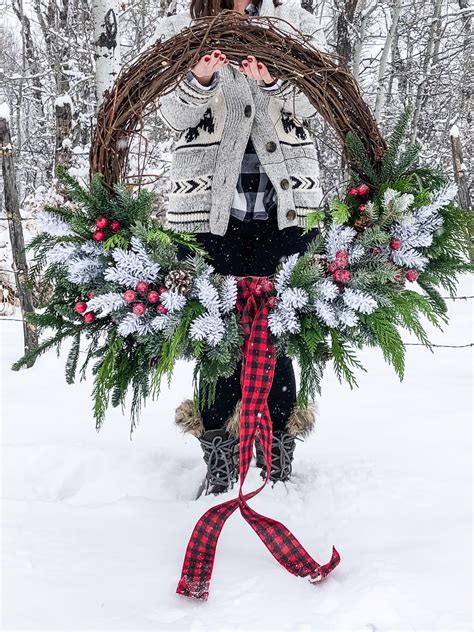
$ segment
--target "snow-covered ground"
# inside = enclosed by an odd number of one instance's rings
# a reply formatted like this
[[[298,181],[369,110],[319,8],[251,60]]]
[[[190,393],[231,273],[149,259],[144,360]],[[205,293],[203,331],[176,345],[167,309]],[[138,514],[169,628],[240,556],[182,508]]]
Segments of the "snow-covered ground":
[[[90,382],[67,387],[64,380],[64,353],[59,360],[53,352],[39,360],[33,369],[14,373],[8,368],[22,353],[21,324],[2,321],[2,550],[2,630],[132,630],[247,631],[274,630],[319,631],[471,631],[471,349],[437,349],[435,355],[420,347],[408,347],[406,377],[402,385],[376,350],[362,354],[368,372],[359,374],[359,389],[352,391],[328,371],[324,381],[317,430],[304,444],[297,443],[294,481],[287,486],[266,487],[251,503],[258,510],[283,522],[321,564],[329,560],[333,543],[341,554],[341,564],[324,582],[315,585],[289,574],[275,561],[238,512],[225,525],[219,544],[209,600],[201,603],[175,594],[187,541],[197,518],[218,500],[213,495],[192,500],[204,468],[197,440],[185,437],[172,425],[174,407],[191,393],[191,366],[180,364],[171,388],[146,408],[131,442],[127,418],[112,410],[99,434],[95,431],[91,415]],[[444,333],[433,331],[432,340],[446,345],[471,342],[472,301],[450,302],[451,325]],[[474,294],[469,280],[464,278],[459,294]],[[260,480],[254,467],[248,482]]]

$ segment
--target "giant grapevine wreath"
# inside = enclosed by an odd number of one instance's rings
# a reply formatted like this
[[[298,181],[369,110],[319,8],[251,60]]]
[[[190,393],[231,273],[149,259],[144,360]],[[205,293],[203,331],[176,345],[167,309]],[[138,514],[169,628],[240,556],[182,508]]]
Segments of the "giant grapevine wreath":
[[[194,397],[197,405],[213,401],[217,377],[231,375],[241,354],[242,337],[236,304],[237,284],[235,277],[216,274],[208,257],[191,235],[165,231],[153,214],[153,194],[143,189],[133,195],[124,184],[115,184],[112,196],[97,173],[86,190],[63,167],[56,172],[73,202],[60,207],[45,207],[37,218],[41,231],[29,244],[35,259],[30,281],[41,274],[44,304],[40,312],[24,316],[42,332],[50,331],[49,336],[12,366],[17,370],[52,347],[59,349],[65,339],[73,340],[66,362],[66,380],[71,384],[79,373],[82,379],[92,363],[94,415],[97,429],[102,425],[108,405],[126,407],[126,395],[131,389],[131,428],[133,432],[145,399],[158,396],[163,376],[171,377],[177,359],[195,360]],[[356,353],[365,346],[379,347],[401,379],[404,372],[404,346],[399,329],[411,331],[424,346],[431,347],[422,318],[439,327],[447,321],[447,307],[439,289],[454,294],[457,275],[471,269],[468,247],[472,215],[453,204],[457,186],[436,169],[414,166],[421,148],[416,143],[400,150],[412,109],[408,107],[399,118],[379,170],[375,171],[358,136],[350,132],[345,140],[354,160],[369,177],[362,183],[353,171],[345,194],[331,201],[328,208],[314,209],[308,229],[319,226],[320,230],[304,254],[287,257],[270,280],[256,289],[269,296],[269,327],[278,353],[294,357],[301,368],[298,402],[303,405],[319,391],[325,363],[331,360],[338,378],[356,386],[355,369],[363,368]]]

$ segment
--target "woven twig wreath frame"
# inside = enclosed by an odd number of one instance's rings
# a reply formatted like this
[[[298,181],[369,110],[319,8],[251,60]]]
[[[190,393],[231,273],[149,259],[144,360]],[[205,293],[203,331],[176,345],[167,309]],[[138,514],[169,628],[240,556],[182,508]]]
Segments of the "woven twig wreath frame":
[[[279,18],[264,16],[250,18],[232,10],[223,10],[218,15],[195,20],[194,24],[164,42],[158,40],[129,65],[123,67],[110,91],[106,92],[102,105],[98,112],[90,153],[90,175],[100,172],[107,187],[112,190],[114,184],[126,179],[129,148],[134,136],[141,133],[145,111],[156,105],[160,96],[174,89],[188,71],[206,53],[216,48],[225,53],[230,62],[237,64],[250,52],[266,65],[273,76],[287,80],[304,92],[314,107],[335,131],[341,142],[344,158],[354,171],[364,177],[357,164],[353,164],[345,143],[347,132],[352,131],[358,136],[366,148],[375,170],[386,150],[386,144],[352,74],[339,65],[339,56],[320,51],[309,44],[307,37],[290,25],[294,32],[294,37],[278,27],[289,23]],[[143,173],[133,177],[140,185]]]

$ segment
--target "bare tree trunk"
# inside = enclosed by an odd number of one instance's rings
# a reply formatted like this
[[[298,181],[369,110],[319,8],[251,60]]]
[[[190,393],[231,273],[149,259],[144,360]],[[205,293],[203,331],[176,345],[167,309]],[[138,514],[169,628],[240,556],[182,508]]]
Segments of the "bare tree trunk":
[[[469,186],[466,170],[463,160],[463,156],[462,147],[459,134],[459,130],[457,126],[453,126],[450,133],[453,162],[455,180],[458,185],[458,193],[457,197],[459,206],[464,209],[472,210],[470,197]]]
[[[102,101],[105,91],[111,87],[120,69],[121,63],[120,45],[118,34],[118,26],[119,0],[92,0],[92,14],[94,25],[94,37],[96,72],[96,93],[98,107]]]
[[[0,117],[0,148],[2,159],[2,172],[5,190],[5,208],[9,229],[15,279],[22,314],[34,312],[33,298],[31,292],[26,287],[28,271],[26,257],[24,250],[25,246],[19,204],[19,199],[15,176],[15,167],[13,159],[9,126],[6,118]],[[37,345],[38,339],[35,328],[24,320],[23,323],[24,343],[25,353],[31,350]],[[27,364],[28,368],[34,365],[34,361]]]
[[[375,104],[375,117],[377,121],[380,121],[382,110],[385,103],[386,85],[389,78],[386,76],[388,65],[389,54],[395,41],[396,31],[401,10],[401,0],[395,0],[392,15],[392,20],[382,53],[378,71],[377,94]]]
[[[412,121],[412,128],[410,142],[415,142],[418,132],[418,124],[425,101],[429,92],[428,88],[428,84],[436,48],[436,34],[440,27],[440,19],[442,4],[442,0],[433,0],[433,16],[431,22],[422,70],[422,75],[418,83],[415,102],[415,109]]]

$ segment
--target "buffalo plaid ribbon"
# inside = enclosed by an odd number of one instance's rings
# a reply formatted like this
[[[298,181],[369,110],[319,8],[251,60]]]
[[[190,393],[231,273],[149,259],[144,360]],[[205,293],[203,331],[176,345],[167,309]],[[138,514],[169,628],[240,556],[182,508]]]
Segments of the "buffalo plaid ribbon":
[[[275,347],[269,337],[267,295],[262,290],[262,283],[268,282],[268,277],[237,277],[237,309],[241,316],[241,326],[244,337],[241,379],[242,400],[240,418],[240,487],[238,497],[217,505],[207,510],[198,521],[189,540],[184,560],[181,577],[176,592],[195,599],[207,600],[217,544],[224,523],[237,508],[278,562],[294,575],[308,578],[312,584],[322,580],[340,563],[340,556],[333,545],[331,560],[323,566],[316,562],[295,537],[282,523],[254,511],[246,502],[264,489],[270,475],[272,456],[272,425],[267,400],[273,380],[275,364]],[[259,488],[248,493],[243,493],[243,485],[250,465],[256,431],[258,432],[267,466],[265,480]]]

